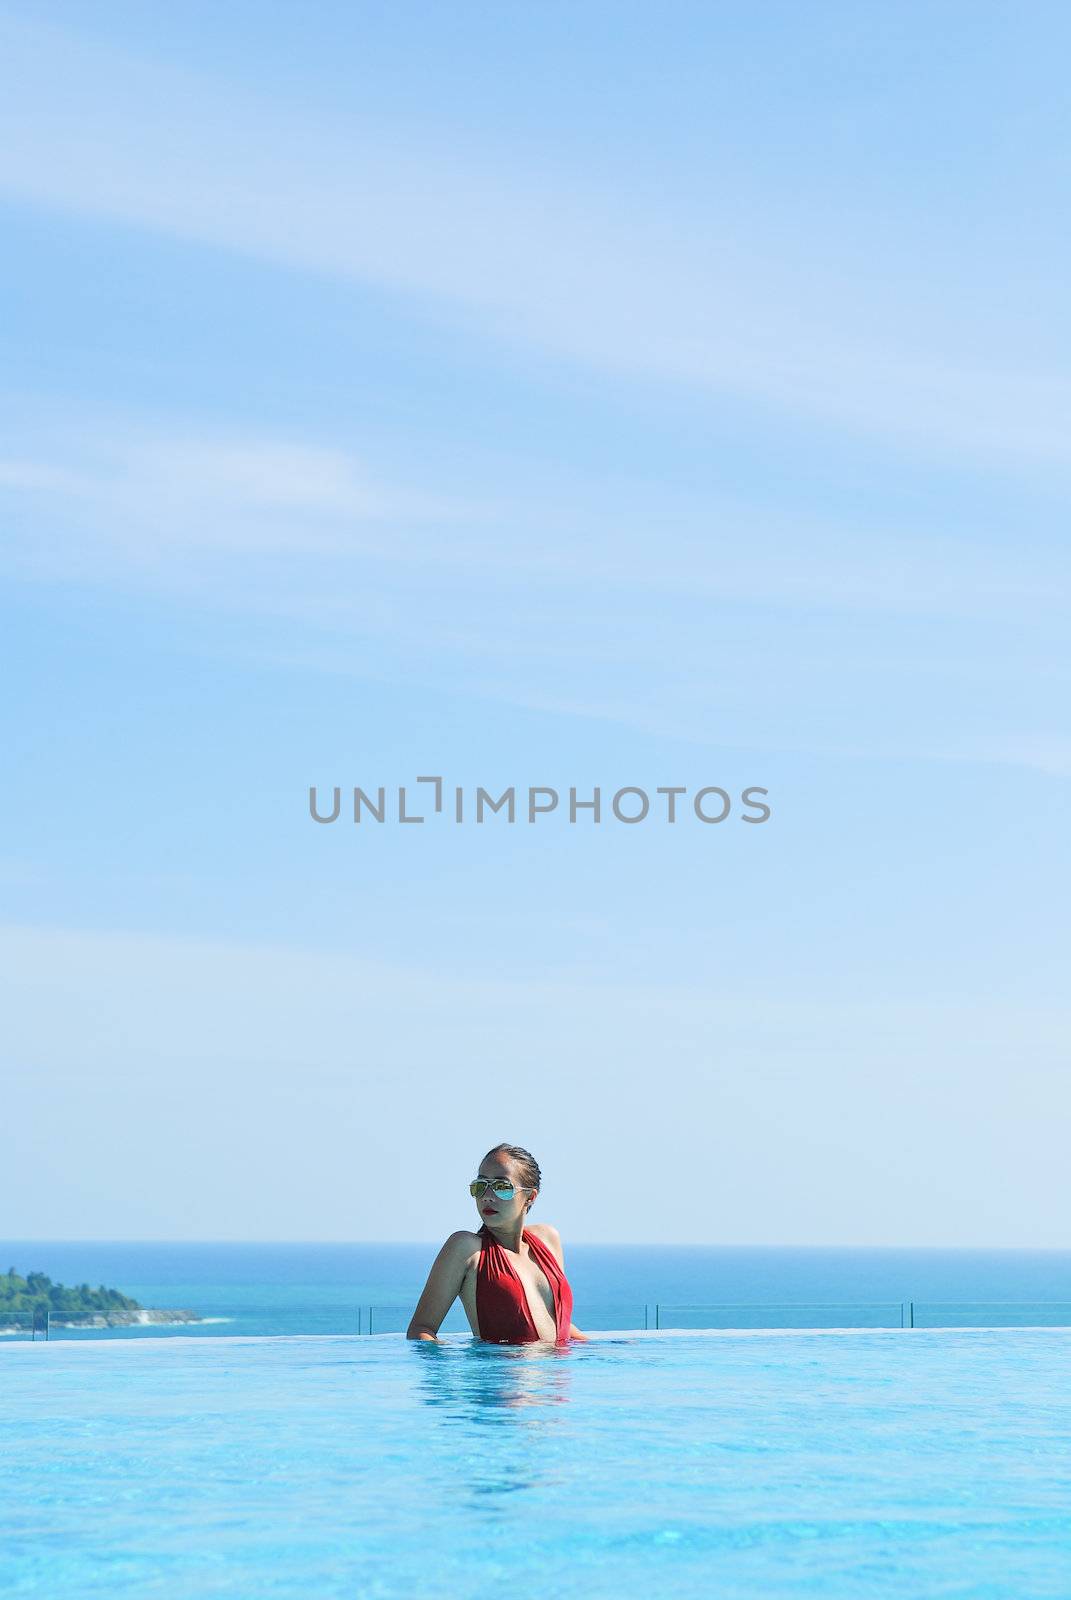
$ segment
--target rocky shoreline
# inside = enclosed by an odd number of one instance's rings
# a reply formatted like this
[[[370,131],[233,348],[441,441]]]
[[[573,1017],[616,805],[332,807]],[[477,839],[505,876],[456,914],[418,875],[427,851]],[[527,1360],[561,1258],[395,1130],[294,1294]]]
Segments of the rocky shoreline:
[[[53,1328],[97,1328],[148,1325],[179,1325],[203,1321],[200,1314],[186,1309],[139,1308],[135,1310],[116,1309],[105,1312],[89,1312],[82,1315],[50,1315],[48,1325]],[[44,1312],[19,1312],[17,1321],[11,1319],[12,1314],[0,1311],[0,1334],[24,1332],[34,1319],[39,1329],[45,1326]]]
[[[181,1324],[202,1321],[201,1315],[186,1309],[164,1309],[140,1308],[132,1311],[122,1310],[87,1314],[84,1318],[70,1319],[50,1319],[52,1326],[131,1326],[149,1324]]]

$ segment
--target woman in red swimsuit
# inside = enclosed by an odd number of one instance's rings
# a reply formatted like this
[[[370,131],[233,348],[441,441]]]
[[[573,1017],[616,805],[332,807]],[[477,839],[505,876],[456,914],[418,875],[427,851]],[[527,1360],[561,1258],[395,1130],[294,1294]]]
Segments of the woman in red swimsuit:
[[[406,1333],[409,1339],[436,1341],[438,1329],[455,1299],[460,1296],[474,1336],[486,1342],[515,1344],[542,1341],[562,1343],[587,1337],[572,1324],[573,1295],[566,1276],[559,1232],[549,1224],[526,1225],[526,1216],[540,1188],[540,1169],[529,1151],[502,1143],[487,1153],[470,1188],[482,1220],[480,1231],[459,1230],[450,1235],[437,1256]]]

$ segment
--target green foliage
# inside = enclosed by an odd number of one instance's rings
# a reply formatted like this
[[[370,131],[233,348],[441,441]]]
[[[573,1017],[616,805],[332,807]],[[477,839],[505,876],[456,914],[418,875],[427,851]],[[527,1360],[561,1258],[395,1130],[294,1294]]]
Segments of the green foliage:
[[[68,1320],[116,1310],[133,1311],[142,1309],[137,1301],[103,1285],[94,1290],[85,1283],[74,1289],[54,1282],[44,1273],[31,1272],[23,1279],[12,1266],[0,1279],[0,1317],[4,1312],[37,1313],[43,1318],[46,1311],[56,1320]]]

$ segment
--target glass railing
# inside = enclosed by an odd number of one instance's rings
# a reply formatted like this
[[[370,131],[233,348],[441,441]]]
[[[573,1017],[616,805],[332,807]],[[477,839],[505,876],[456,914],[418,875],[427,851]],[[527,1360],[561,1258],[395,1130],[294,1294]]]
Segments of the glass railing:
[[[582,1324],[584,1329],[593,1331],[654,1328],[654,1308],[630,1300],[617,1303],[602,1301],[595,1307],[586,1308],[588,1314]],[[411,1301],[366,1306],[359,1314],[362,1332],[376,1334],[405,1332],[412,1318],[416,1298]],[[460,1304],[455,1303],[441,1325],[440,1333],[470,1332],[466,1315]]]
[[[1071,1327],[1071,1302],[1037,1301],[728,1302],[695,1304],[599,1300],[578,1305],[578,1322],[585,1332],[620,1331],[891,1329]],[[406,1333],[416,1298],[403,1301],[371,1301],[356,1305],[295,1301],[286,1305],[217,1304],[196,1322],[107,1326],[102,1317],[69,1325],[43,1311],[0,1311],[0,1336],[16,1340],[200,1336],[292,1337],[313,1335],[358,1336]],[[470,1332],[462,1305],[455,1303],[440,1326],[444,1335]]]
[[[690,1305],[656,1303],[647,1308],[647,1327],[657,1330],[715,1329],[720,1330],[853,1328],[858,1329],[908,1326],[908,1302],[856,1303],[818,1302],[764,1303],[756,1302]]]
[[[908,1301],[908,1326],[917,1328],[956,1327],[1071,1327],[1071,1302],[1040,1301],[1034,1302],[958,1302]]]
[[[33,1339],[49,1337],[49,1315],[47,1311],[29,1310],[27,1311],[0,1311],[0,1335]]]
[[[585,1307],[579,1322],[585,1331],[673,1331],[702,1330],[737,1331],[760,1330],[934,1328],[1071,1326],[1071,1302],[924,1302],[908,1300],[877,1302],[748,1302],[695,1304],[651,1302],[639,1308],[630,1305]],[[410,1305],[372,1305],[360,1316],[362,1332],[375,1334],[405,1332],[412,1314]],[[446,1333],[469,1330],[461,1308],[455,1306],[439,1331]]]

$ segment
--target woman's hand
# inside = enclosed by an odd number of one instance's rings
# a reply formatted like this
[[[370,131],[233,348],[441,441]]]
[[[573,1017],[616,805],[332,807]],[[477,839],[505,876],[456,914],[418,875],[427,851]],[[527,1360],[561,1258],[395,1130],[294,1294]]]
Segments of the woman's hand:
[[[576,1328],[575,1324],[570,1324],[569,1335],[570,1339],[588,1342],[588,1336]]]

